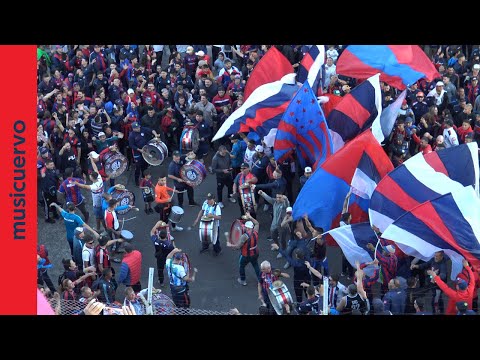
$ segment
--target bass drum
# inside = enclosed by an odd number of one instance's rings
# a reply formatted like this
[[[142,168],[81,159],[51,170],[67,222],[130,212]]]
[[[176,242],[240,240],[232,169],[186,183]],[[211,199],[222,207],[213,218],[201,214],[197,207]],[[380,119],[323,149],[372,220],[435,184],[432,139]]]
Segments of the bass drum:
[[[149,143],[142,148],[146,153],[142,153],[142,156],[146,162],[150,165],[155,166],[161,165],[168,155],[168,149],[166,145],[161,141],[156,139],[153,139],[148,142]]]
[[[105,172],[109,178],[115,179],[122,174],[126,170],[128,163],[127,158],[122,154],[118,152],[114,151],[108,151],[104,156],[104,164]]]
[[[207,171],[205,167],[201,162],[196,160],[193,160],[183,165],[180,170],[180,177],[189,184],[193,187],[200,185],[205,179],[207,175]]]
[[[127,190],[117,190],[112,193],[112,197],[117,200],[119,201],[119,206],[130,205],[134,206],[135,202],[135,195],[131,192]],[[120,211],[116,210],[116,214],[123,215],[127,213],[132,209],[128,208],[127,209],[121,210]]]
[[[210,242],[215,245],[218,239],[218,225],[217,227],[213,218],[203,218],[200,220],[199,229],[199,238],[201,242],[206,243],[210,243]]]
[[[240,238],[246,231],[246,229],[245,224],[247,220],[242,217],[241,219],[236,219],[232,224],[230,229],[229,238],[229,242],[236,246],[240,243]]]
[[[283,308],[286,304],[290,305],[294,302],[289,291],[285,284],[280,280],[276,280],[269,289],[268,295],[271,303],[273,307],[278,315],[283,315]]]
[[[195,152],[198,150],[199,144],[199,133],[197,129],[193,127],[186,127],[183,131],[181,137],[180,143],[181,147],[181,153],[187,153],[191,151]]]

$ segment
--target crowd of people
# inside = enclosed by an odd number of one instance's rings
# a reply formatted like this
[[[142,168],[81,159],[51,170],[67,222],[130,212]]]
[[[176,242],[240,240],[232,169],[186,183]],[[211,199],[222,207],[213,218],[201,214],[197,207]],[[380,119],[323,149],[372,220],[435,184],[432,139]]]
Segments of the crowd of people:
[[[330,314],[464,314],[477,311],[478,272],[466,262],[452,289],[447,284],[447,256],[439,251],[428,263],[406,256],[380,238],[380,247],[370,243],[368,249],[376,253],[375,262],[351,266],[345,259],[342,274],[329,271],[323,229],[312,224],[307,216],[295,221],[292,216],[292,208],[297,194],[312,175],[312,167],[299,168],[294,150],[281,162],[274,161],[273,150],[260,138],[240,133],[212,142],[212,137],[232,112],[243,105],[245,85],[257,63],[271,46],[275,46],[290,62],[296,71],[309,46],[303,45],[73,45],[38,46],[37,144],[38,148],[38,199],[46,221],[39,228],[63,219],[71,257],[62,260],[63,271],[57,287],[47,273],[51,265],[45,245],[38,245],[38,286],[48,296],[58,293],[61,299],[90,303],[93,298],[109,306],[119,303],[118,284],[125,284],[125,304],[133,304],[140,314],[142,253],[122,236],[117,213],[133,205],[121,205],[112,193],[123,188],[106,170],[105,158],[113,153],[121,153],[126,160],[126,171],[133,173],[135,185],[142,191],[145,215],[157,213],[160,218],[150,232],[157,262],[158,287],[164,288],[168,281],[172,299],[177,307],[190,307],[189,284],[195,281],[196,269],[187,269],[183,251],[176,247],[173,232],[184,229],[171,220],[172,204],[183,208],[185,192],[189,207],[200,207],[193,226],[203,219],[213,222],[213,237],[202,239],[200,252],[208,251],[211,242],[215,257],[221,253],[220,228],[226,188],[228,201],[238,203],[245,230],[238,243],[227,242],[227,247],[239,250],[238,283],[246,287],[245,267],[251,263],[256,273],[261,314],[276,313],[268,293],[290,274],[273,268],[268,261],[259,262],[259,203],[271,216],[270,231],[271,251],[278,251],[277,259],[285,258],[284,270],[293,267],[294,301],[282,305],[282,313],[320,314],[323,307],[323,276],[328,278],[328,304]],[[480,96],[479,92],[480,50],[474,47],[432,45],[425,48],[442,77],[429,82],[422,78],[409,86],[392,133],[385,141],[384,148],[396,168],[418,152],[429,153],[472,141],[480,142]],[[324,92],[343,97],[357,85],[357,80],[336,73],[335,64],[345,45],[326,46]],[[207,194],[202,205],[194,201],[194,184],[181,177],[181,167],[195,159],[216,176],[217,194]],[[150,170],[145,147],[152,139],[163,141],[173,158],[155,183]],[[195,152],[182,149],[182,129],[195,126],[199,134],[199,146]],[[385,83],[381,83],[383,109],[391,104],[401,92]],[[344,208],[341,224],[347,225],[351,217]],[[92,209],[88,208],[85,193],[92,194]],[[118,276],[112,266],[111,261],[121,263]],[[374,268],[373,275],[364,274],[365,267]],[[167,180],[173,181],[174,188],[167,186]],[[444,296],[448,298],[448,306],[443,305]],[[92,212],[96,224],[89,220]]]

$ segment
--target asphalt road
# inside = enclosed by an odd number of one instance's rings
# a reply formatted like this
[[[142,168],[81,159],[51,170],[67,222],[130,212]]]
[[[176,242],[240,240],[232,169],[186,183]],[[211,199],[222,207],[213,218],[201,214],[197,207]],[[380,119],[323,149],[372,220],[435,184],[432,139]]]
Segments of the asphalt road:
[[[185,213],[179,225],[185,229],[181,232],[173,232],[176,245],[187,253],[193,266],[198,269],[196,281],[190,285],[191,307],[204,310],[227,311],[235,306],[243,313],[257,314],[260,303],[257,297],[257,285],[255,273],[251,265],[247,265],[246,272],[247,287],[236,282],[239,275],[238,265],[239,251],[227,248],[224,232],[229,231],[232,222],[240,216],[238,204],[226,201],[227,195],[224,188],[224,200],[225,207],[222,211],[222,219],[220,223],[220,239],[223,253],[214,258],[211,245],[209,252],[199,253],[200,245],[198,226],[188,231],[200,209],[199,207],[187,207],[188,201],[185,194],[184,207]],[[157,278],[154,248],[148,233],[159,218],[157,213],[146,215],[143,210],[143,201],[140,190],[134,186],[133,170],[120,175],[116,182],[123,184],[136,195],[136,205],[140,208],[139,212],[131,211],[118,218],[133,219],[125,222],[124,228],[134,233],[133,243],[143,256],[141,287],[146,287],[148,283],[148,267],[155,267],[155,283]],[[65,236],[66,230],[62,219],[53,224],[44,223],[44,209],[39,207],[38,214],[38,244],[45,244],[49,251],[49,256],[54,266],[48,273],[56,286],[59,275],[63,272],[61,260],[69,257],[69,248]],[[259,263],[264,260],[270,261],[273,268],[283,268],[285,259],[276,259],[277,252],[270,251],[270,243],[267,239],[271,221],[271,214],[263,212],[263,202],[258,207],[257,217],[260,223],[259,247],[260,251]],[[195,188],[195,202],[202,204],[208,192],[216,194],[216,186],[215,175],[209,174],[203,183]],[[331,271],[340,272],[339,248],[328,248],[328,255]],[[172,157],[168,157],[162,165],[155,167],[150,167],[154,184],[161,171],[166,169]],[[95,226],[92,210],[90,192],[82,190],[87,200],[87,207],[91,214],[90,226]],[[120,285],[117,291],[116,300],[123,301],[124,296],[124,285]],[[294,299],[292,279],[286,279],[286,284]],[[170,296],[170,290],[168,286],[162,288],[166,295]],[[119,272],[119,264],[113,263],[113,267]],[[293,277],[293,271],[291,267],[286,271]],[[174,187],[169,180],[168,185]],[[77,209],[77,214],[82,215]]]

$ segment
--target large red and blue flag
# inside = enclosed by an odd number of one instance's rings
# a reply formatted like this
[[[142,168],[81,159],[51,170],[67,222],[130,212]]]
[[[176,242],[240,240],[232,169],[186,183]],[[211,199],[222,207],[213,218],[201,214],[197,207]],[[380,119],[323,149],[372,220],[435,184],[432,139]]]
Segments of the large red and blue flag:
[[[332,138],[334,142],[334,151],[336,151],[344,145],[344,143],[352,139],[365,130],[371,127],[375,138],[380,144],[384,138],[380,123],[380,117],[382,110],[382,99],[379,80],[379,74],[371,77],[366,81],[354,88],[349,94],[345,95],[335,108],[330,113],[327,119],[328,126],[332,133]]]
[[[265,84],[254,90],[250,97],[246,100],[244,104],[231,114],[225,121],[215,135],[212,141],[217,140],[225,136],[240,132],[246,132],[251,131],[255,132],[261,137],[267,135],[272,128],[276,128],[281,118],[294,95],[299,88],[295,81],[295,74],[292,73],[284,76],[281,80]]]
[[[325,61],[325,45],[312,45],[302,59],[299,66],[297,74],[297,82],[303,84],[307,80],[315,95],[318,96],[323,94],[323,86],[325,75],[324,63]]]
[[[254,90],[265,84],[280,80],[284,76],[291,73],[295,73],[293,67],[286,57],[274,46],[272,46],[259,61],[252,72],[246,84],[244,92],[244,100],[247,100]]]
[[[452,280],[462,269],[462,261],[464,256],[471,265],[478,269],[480,265],[480,200],[472,186],[467,186],[423,203],[405,213],[383,231],[382,237],[395,241],[405,253],[426,260],[430,259],[435,252],[443,250],[452,262]]]
[[[322,110],[308,81],[305,81],[290,103],[279,123],[277,130],[275,141],[274,150],[275,159],[280,162],[290,153],[292,149],[296,149],[298,160],[302,168],[309,166],[315,168],[326,160],[333,153],[331,136]]]
[[[365,79],[379,72],[381,73],[380,80],[385,82],[396,88],[403,90],[409,85],[414,83],[418,80],[424,78],[430,81],[440,76],[432,62],[418,45],[349,45],[342,53],[336,64],[336,73],[358,79]]]
[[[391,162],[369,129],[348,143],[341,149],[332,155],[321,165],[316,170],[303,187],[295,202],[293,209],[294,218],[299,219],[306,213],[316,226],[321,226],[325,231],[338,226],[345,198],[350,189],[350,185],[355,171],[364,153],[367,153],[375,167],[378,174],[382,177],[394,168]],[[356,200],[366,201],[359,197],[352,195],[350,199],[348,210],[352,215],[352,223],[368,221],[368,209]]]
[[[370,223],[383,231],[392,223],[406,212],[425,202],[454,191],[460,190],[465,186],[473,186],[478,197],[479,184],[478,145],[474,142],[467,144],[463,144],[458,146],[427,154],[420,153],[409,159],[386,176],[380,181],[372,194],[369,211]]]

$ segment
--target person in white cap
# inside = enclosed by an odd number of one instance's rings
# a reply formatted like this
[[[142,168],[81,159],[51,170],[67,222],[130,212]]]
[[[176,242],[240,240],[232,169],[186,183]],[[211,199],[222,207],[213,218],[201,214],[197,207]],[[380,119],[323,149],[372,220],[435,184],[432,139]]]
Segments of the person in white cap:
[[[427,95],[427,103],[431,105],[436,105],[438,108],[438,112],[441,113],[446,109],[449,103],[448,100],[448,96],[446,90],[444,89],[444,85],[445,85],[442,81],[438,81],[435,86],[435,89],[431,90]]]
[[[301,190],[307,181],[311,176],[313,172],[311,167],[305,167],[304,171],[304,175],[301,176],[299,180],[300,182],[300,187],[299,191]]]
[[[259,222],[248,213],[245,214],[248,220],[245,224],[246,231],[240,238],[239,245],[234,245],[227,240],[227,247],[231,247],[237,249],[241,249],[241,252],[239,260],[239,269],[240,277],[236,280],[242,285],[247,286],[245,268],[248,263],[251,263],[255,271],[259,283],[261,280],[261,274],[258,262],[259,252],[258,242],[259,238]]]

